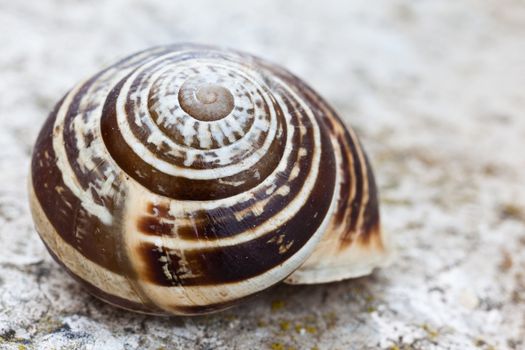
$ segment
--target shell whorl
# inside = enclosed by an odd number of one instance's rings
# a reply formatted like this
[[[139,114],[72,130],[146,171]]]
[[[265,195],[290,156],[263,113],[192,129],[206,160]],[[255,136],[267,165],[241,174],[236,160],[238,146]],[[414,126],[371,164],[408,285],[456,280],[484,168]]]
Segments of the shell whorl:
[[[297,118],[287,120],[282,108],[284,101],[278,102],[268,89],[263,76],[229,57],[220,56],[216,57],[194,56],[190,59],[181,54],[160,57],[142,65],[112,89],[102,114],[101,133],[108,151],[124,171],[151,191],[173,199],[190,200],[210,200],[230,197],[255,187],[277,168],[286,147],[287,128],[300,122]]]
[[[52,255],[97,296],[116,305],[144,312],[190,314],[220,309],[285,279],[307,261],[318,245],[327,248],[326,242],[336,240],[339,252],[357,245],[357,240],[381,248],[375,184],[366,157],[352,131],[348,132],[330,108],[310,88],[286,71],[251,56],[231,51],[191,45],[155,48],[130,56],[75,87],[58,103],[39,135],[32,161],[31,203],[37,229]],[[309,282],[304,274],[297,273],[288,278],[290,282]],[[341,277],[313,277],[317,281]]]

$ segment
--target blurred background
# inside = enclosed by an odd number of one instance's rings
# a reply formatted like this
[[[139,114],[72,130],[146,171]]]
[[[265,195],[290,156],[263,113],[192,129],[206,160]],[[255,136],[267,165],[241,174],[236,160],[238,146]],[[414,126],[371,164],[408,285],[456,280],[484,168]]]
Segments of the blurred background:
[[[202,1],[68,1],[64,0],[0,1],[0,349],[10,349],[354,349],[525,349],[525,3],[519,0],[412,1],[408,0],[368,1]],[[284,66],[303,78],[331,103],[345,121],[357,130],[374,166],[380,190],[383,227],[393,235],[398,255],[393,265],[365,278],[328,285],[302,287],[278,286],[252,302],[213,316],[190,318],[157,318],[132,314],[100,303],[83,292],[49,257],[33,228],[27,204],[26,179],[33,142],[49,111],[68,89],[116,60],[150,46],[181,42],[192,42],[224,46],[253,53]]]

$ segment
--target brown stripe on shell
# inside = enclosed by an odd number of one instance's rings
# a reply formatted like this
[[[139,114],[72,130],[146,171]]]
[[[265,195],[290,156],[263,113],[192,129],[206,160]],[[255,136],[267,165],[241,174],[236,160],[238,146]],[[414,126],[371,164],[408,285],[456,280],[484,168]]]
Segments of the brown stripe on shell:
[[[82,118],[86,121],[89,116],[90,111],[96,107],[92,106],[89,110],[81,109],[80,106],[87,93],[96,82],[99,77],[103,75],[103,71],[83,84],[73,97],[70,104],[66,108],[65,116],[62,130],[64,142],[64,147],[68,161],[75,175],[78,182],[84,189],[88,188],[90,183],[102,178],[100,170],[106,168],[107,162],[105,159],[93,159],[99,166],[93,171],[85,172],[78,161],[80,152],[77,147],[77,136],[74,127],[74,122],[76,118]],[[86,134],[82,135],[89,139],[94,137],[94,130],[85,130]],[[103,204],[99,198],[97,204]],[[110,204],[106,202],[105,204]]]
[[[344,225],[341,231],[346,233],[340,236],[342,250],[346,248],[357,236],[366,242],[371,235],[380,234],[379,207],[377,191],[375,180],[370,163],[359,141],[353,138],[335,111],[312,89],[298,78],[292,77],[293,85],[303,92],[309,103],[319,108],[319,116],[334,140],[340,145],[342,157],[340,167],[342,175],[339,200],[337,209],[334,215],[334,223],[338,225]],[[364,219],[361,227],[357,227],[359,215],[363,212]],[[364,194],[369,198],[363,208],[362,201]],[[367,192],[363,194],[364,188],[364,181],[367,181]],[[282,76],[288,76],[286,72],[281,72]],[[352,186],[355,190],[352,196],[351,191]],[[363,172],[366,173],[366,179],[363,179]],[[359,158],[360,151],[364,161]]]
[[[137,229],[141,232],[152,235],[170,235],[174,227],[174,224],[164,222],[154,217],[149,216],[145,216],[138,220]]]
[[[54,132],[53,128],[57,113],[63,101],[60,101],[46,121],[37,139],[34,149],[32,161],[32,182],[35,194],[50,222],[60,236],[69,244],[77,249],[82,255],[113,272],[122,273],[126,270],[119,257],[117,234],[114,227],[103,224],[98,218],[88,213],[82,206],[79,200],[64,183],[61,172],[56,163],[56,157],[53,147],[52,140]]]
[[[153,245],[149,243],[144,243],[138,248],[137,256],[141,256],[148,270],[141,272],[149,282],[164,286],[184,286],[207,285],[238,282],[261,274],[281,264],[293,255],[307,242],[320,226],[330,206],[335,184],[335,159],[327,133],[321,130],[321,155],[322,163],[315,184],[311,193],[301,209],[288,221],[270,232],[256,239],[246,242],[231,246],[190,250],[182,253]]]
[[[102,100],[96,100],[90,99],[90,93],[93,94],[107,88],[107,86],[114,77],[115,73],[111,74],[111,70],[116,70],[138,66],[150,60],[155,59],[153,55],[140,59],[142,52],[132,55],[101,71],[85,82],[75,94],[67,108],[63,124],[64,147],[68,161],[74,173],[76,179],[83,188],[88,188],[90,183],[103,179],[103,171],[107,166],[107,159],[92,159],[97,166],[96,168],[88,171],[83,170],[78,162],[80,153],[77,147],[77,141],[73,122],[77,118],[83,118],[86,122],[88,118],[98,117],[91,115],[91,112],[105,102]],[[88,139],[94,138],[95,130],[82,130],[87,133],[82,136]],[[103,204],[111,205],[111,199]],[[167,49],[160,52],[165,53]],[[106,73],[110,76],[105,77]],[[138,61],[135,57],[139,57]],[[106,202],[109,199],[105,198]],[[101,203],[102,199],[98,201]]]
[[[339,142],[344,146],[348,145],[352,153],[352,161],[354,168],[353,176],[352,180],[355,181],[355,193],[352,199],[348,194],[350,186],[349,170],[345,167],[342,174],[346,177],[341,188],[341,195],[342,197],[339,203],[338,214],[336,214],[336,222],[342,222],[345,217],[348,213],[347,209],[350,208],[350,220],[347,221],[347,232],[354,232],[357,224],[363,193],[363,186],[362,165],[359,159],[352,139],[348,133],[345,132],[344,141],[339,138]],[[343,166],[349,163],[348,155],[345,150],[349,149],[345,147],[342,152],[343,156]]]
[[[380,234],[380,217],[379,212],[378,193],[376,185],[374,176],[373,175],[368,157],[364,154],[366,165],[368,170],[367,174],[368,178],[368,201],[364,210],[364,218],[362,228],[360,231],[361,233],[358,238],[362,243],[367,244],[371,240],[372,236]],[[381,244],[381,239],[377,241]]]

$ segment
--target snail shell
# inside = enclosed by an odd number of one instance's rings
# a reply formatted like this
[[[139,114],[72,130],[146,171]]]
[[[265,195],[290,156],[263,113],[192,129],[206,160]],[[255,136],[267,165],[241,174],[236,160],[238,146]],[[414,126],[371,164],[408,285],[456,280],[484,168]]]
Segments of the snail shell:
[[[93,295],[112,304],[135,311],[157,314],[197,314],[219,310],[284,280],[289,283],[322,283],[366,274],[385,261],[387,250],[380,230],[377,192],[369,162],[353,131],[345,128],[332,109],[306,84],[285,70],[258,58],[234,51],[195,45],[175,45],[153,48],[128,57],[74,87],[56,106],[42,128],[34,149],[30,182],[30,202],[36,228],[52,256]]]

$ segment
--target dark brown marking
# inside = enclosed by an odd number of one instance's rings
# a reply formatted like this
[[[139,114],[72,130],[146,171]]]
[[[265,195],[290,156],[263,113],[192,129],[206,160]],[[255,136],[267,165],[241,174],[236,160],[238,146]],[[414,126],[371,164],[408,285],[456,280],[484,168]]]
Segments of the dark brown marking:
[[[369,243],[374,234],[380,234],[381,227],[380,226],[379,204],[378,197],[378,193],[375,181],[368,158],[365,154],[365,159],[368,172],[368,196],[369,196],[364,213],[364,218],[362,228],[362,232],[358,239],[365,243]]]
[[[173,216],[169,213],[170,209],[169,205],[165,204],[160,204],[148,203],[147,208],[147,212],[151,215],[166,219],[173,220],[175,216]]]
[[[173,231],[174,226],[173,224],[160,221],[158,218],[152,217],[143,217],[138,220],[137,227],[139,231],[149,235],[173,236]]]

